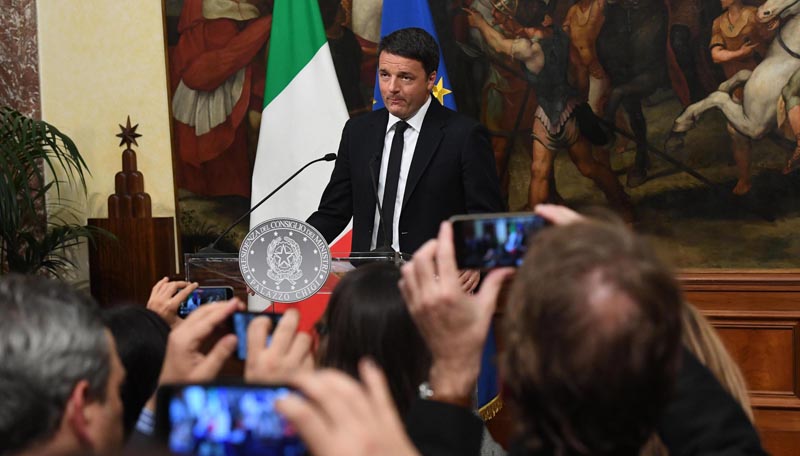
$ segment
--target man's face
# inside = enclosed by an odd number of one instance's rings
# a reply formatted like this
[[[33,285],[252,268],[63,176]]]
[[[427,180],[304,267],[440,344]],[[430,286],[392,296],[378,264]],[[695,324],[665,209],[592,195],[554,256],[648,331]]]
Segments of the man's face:
[[[399,56],[383,51],[379,57],[379,87],[385,105],[389,112],[401,119],[406,120],[414,115],[426,101],[435,82],[436,72],[427,75],[420,61]]]
[[[106,387],[106,396],[105,401],[96,401],[92,406],[95,416],[94,425],[90,432],[92,436],[95,454],[118,454],[123,444],[123,406],[120,395],[120,390],[126,375],[125,370],[119,358],[114,340],[110,332],[106,330],[107,337],[109,342],[110,360],[110,371],[108,383]]]

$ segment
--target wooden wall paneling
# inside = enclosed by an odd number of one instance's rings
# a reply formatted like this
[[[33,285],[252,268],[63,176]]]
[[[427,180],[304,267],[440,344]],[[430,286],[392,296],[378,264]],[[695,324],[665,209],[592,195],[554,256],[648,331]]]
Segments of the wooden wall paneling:
[[[712,317],[712,324],[717,330],[728,350],[741,369],[753,398],[769,398],[784,399],[789,402],[800,404],[797,394],[798,365],[795,361],[797,357],[798,321],[779,319],[744,317],[730,317],[726,318]]]
[[[793,456],[800,453],[800,413],[788,411],[783,409],[773,409],[765,407],[754,407],[755,420],[765,447],[769,453],[775,456]]]
[[[746,271],[742,272],[688,273],[681,276],[686,298],[700,309],[718,331],[724,343],[742,371],[748,386],[756,424],[766,449],[775,456],[800,454],[800,336],[800,274],[792,271],[782,272]]]
[[[88,224],[104,229],[114,234],[117,239],[111,239],[105,236],[97,236],[96,242],[90,245],[90,270],[92,295],[104,306],[120,303],[133,303],[144,306],[147,302],[153,285],[164,276],[173,276],[175,272],[175,247],[173,221],[173,217],[156,217],[158,218],[100,219],[89,219]]]

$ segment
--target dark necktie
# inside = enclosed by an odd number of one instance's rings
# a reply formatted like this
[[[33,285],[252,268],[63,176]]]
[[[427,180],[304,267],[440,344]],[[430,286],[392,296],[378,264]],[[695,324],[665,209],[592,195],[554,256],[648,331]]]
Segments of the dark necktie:
[[[399,180],[404,144],[404,133],[409,124],[401,120],[395,124],[395,131],[391,146],[384,189],[384,193],[381,206],[383,213],[383,223],[386,228],[386,234],[389,239],[384,239],[382,226],[378,233],[376,247],[380,247],[386,245],[391,245],[393,241],[393,220]]]

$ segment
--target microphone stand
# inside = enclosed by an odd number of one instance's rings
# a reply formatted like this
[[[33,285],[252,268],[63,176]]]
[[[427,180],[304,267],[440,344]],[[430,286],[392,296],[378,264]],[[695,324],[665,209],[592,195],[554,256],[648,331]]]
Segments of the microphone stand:
[[[224,253],[215,248],[216,244],[236,226],[265,202],[307,168],[311,165],[323,161],[336,161],[337,155],[333,153],[328,153],[323,157],[312,160],[306,164],[293,174],[271,192],[263,198],[223,231],[212,243],[198,251],[199,254],[207,254],[212,255],[222,253]]]

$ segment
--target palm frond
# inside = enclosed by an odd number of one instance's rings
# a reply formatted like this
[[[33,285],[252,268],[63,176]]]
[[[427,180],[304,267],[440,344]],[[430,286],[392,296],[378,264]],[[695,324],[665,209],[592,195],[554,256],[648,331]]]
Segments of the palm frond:
[[[40,166],[47,167],[53,176],[58,175],[57,169],[62,170],[70,184],[78,184],[85,194],[86,190],[85,173],[90,174],[87,167],[74,142],[52,125],[43,121],[30,118],[9,107],[0,107],[0,175],[8,186],[9,192],[21,196],[26,204],[32,208],[34,199],[26,196],[31,193],[33,187],[45,185],[44,173]],[[55,190],[60,197],[60,185],[56,180]]]
[[[50,223],[43,221],[37,213],[37,209],[44,208],[48,191],[54,190],[57,196],[56,201],[65,202],[61,198],[61,185],[78,186],[86,194],[85,175],[90,174],[86,164],[73,141],[50,123],[27,117],[10,107],[0,107],[0,274],[5,266],[11,271],[26,273],[46,272],[57,276],[67,269],[75,266],[65,250],[91,239],[97,234],[106,235],[111,234],[98,229],[70,222],[60,215],[53,216]],[[54,178],[48,181],[45,176],[46,169],[53,176],[65,175],[64,181]],[[67,210],[62,214],[69,214],[69,208],[61,203]]]
[[[8,266],[10,271],[25,274],[33,274],[44,271],[57,276],[66,269],[76,267],[68,255],[68,250],[88,240],[92,243],[97,235],[113,237],[111,233],[96,227],[71,224],[50,224],[45,233],[41,236],[31,232],[22,232],[18,234],[15,244],[16,249],[7,251]]]

